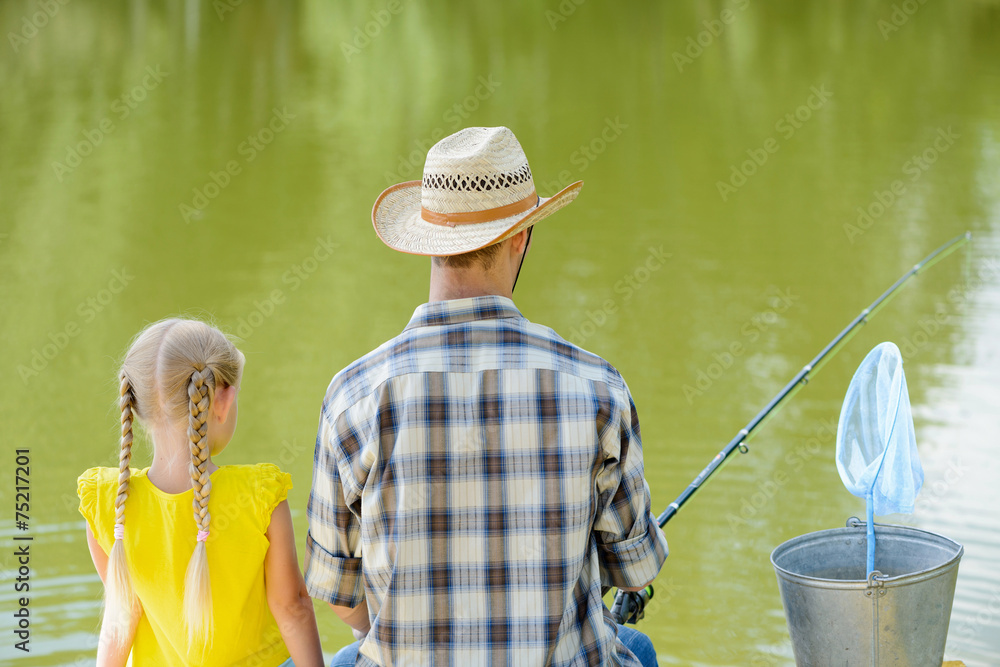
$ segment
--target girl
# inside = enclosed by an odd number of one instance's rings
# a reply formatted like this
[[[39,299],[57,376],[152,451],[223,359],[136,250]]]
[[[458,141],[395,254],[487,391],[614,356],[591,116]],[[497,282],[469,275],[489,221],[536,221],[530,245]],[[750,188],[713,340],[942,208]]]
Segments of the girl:
[[[237,423],[237,401],[244,357],[220,331],[198,320],[170,319],[149,325],[132,343],[120,370],[121,443],[119,468],[92,468],[79,477],[78,487],[91,555],[105,586],[105,606],[97,657],[99,667],[124,665],[131,651],[135,666],[230,665],[269,667],[294,663],[299,667],[322,667],[323,661],[312,604],[299,570],[287,497],[291,477],[271,464],[215,466],[211,457],[226,448]],[[131,470],[133,420],[139,418],[153,439],[154,458],[150,468]]]

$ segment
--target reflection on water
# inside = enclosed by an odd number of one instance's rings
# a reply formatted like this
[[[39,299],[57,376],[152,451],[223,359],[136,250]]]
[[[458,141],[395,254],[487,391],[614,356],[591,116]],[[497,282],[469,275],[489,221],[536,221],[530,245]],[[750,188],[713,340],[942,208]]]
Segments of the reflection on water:
[[[791,655],[769,552],[791,536],[838,526],[864,508],[842,487],[833,462],[835,420],[852,371],[875,343],[893,339],[903,350],[926,482],[915,516],[885,518],[941,533],[964,544],[947,655],[971,665],[996,664],[1000,649],[1000,549],[995,441],[1000,361],[1000,6],[996,2],[928,3],[893,23],[893,3],[704,2],[667,6],[609,4],[404,2],[386,16],[385,3],[72,1],[37,25],[38,2],[0,3],[5,46],[0,57],[0,334],[5,372],[0,413],[12,446],[32,448],[33,650],[18,665],[87,664],[93,654],[100,592],[75,508],[75,477],[89,466],[116,462],[115,361],[146,322],[179,313],[210,317],[241,336],[248,360],[238,435],[220,463],[274,461],[293,474],[292,504],[300,551],[319,401],[332,373],[399,331],[425,294],[426,261],[390,253],[372,234],[367,218],[377,193],[393,182],[417,177],[428,145],[464,125],[509,125],[525,147],[542,196],[578,178],[587,182],[578,203],[539,226],[517,290],[522,311],[607,358],[626,376],[639,408],[654,504],[664,507],[779,388],[863,307],[927,252],[967,228],[977,235],[965,268],[959,254],[915,281],[846,347],[668,527],[671,554],[644,622],[666,665],[787,665]],[[351,637],[326,609],[318,609],[324,645],[331,652]],[[639,271],[651,257],[666,257],[655,271]]]

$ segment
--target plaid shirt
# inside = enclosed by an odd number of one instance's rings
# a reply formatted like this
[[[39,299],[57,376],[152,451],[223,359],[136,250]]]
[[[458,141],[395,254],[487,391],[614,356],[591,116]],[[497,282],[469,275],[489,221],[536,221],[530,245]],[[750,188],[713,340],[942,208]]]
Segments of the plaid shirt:
[[[654,579],[667,556],[667,544],[650,511],[636,411],[624,379],[608,362],[563,340],[549,328],[528,322],[508,298],[489,296],[419,305],[404,332],[335,375],[323,405],[314,460],[314,478],[308,509],[306,580],[311,596],[350,608],[367,599],[372,628],[360,648],[358,665],[639,665],[637,660],[616,638],[616,628],[602,601],[602,585],[638,587]]]

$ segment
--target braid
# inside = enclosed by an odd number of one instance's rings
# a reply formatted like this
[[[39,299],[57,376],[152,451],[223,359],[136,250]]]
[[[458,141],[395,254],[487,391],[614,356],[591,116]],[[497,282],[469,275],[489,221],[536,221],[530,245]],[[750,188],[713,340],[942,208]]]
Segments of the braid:
[[[118,488],[115,500],[115,538],[109,557],[106,574],[104,623],[111,623],[110,632],[114,642],[123,644],[127,639],[133,609],[137,601],[128,568],[124,544],[124,511],[129,492],[129,484],[131,475],[130,464],[133,439],[132,427],[136,400],[132,385],[123,370],[120,375],[121,438],[120,443]]]
[[[207,469],[209,454],[207,434],[208,426],[208,412],[213,396],[206,378],[212,373],[207,368],[193,373],[188,389],[188,394],[191,408],[188,431],[191,455],[190,472],[194,494],[194,517],[199,531],[208,532],[211,518],[208,509],[208,503],[211,487],[211,481]]]
[[[121,438],[120,443],[118,488],[115,504],[115,526],[124,526],[124,505],[128,497],[130,477],[130,463],[133,438],[132,427],[135,399],[134,393],[127,377],[122,372],[121,376],[119,405],[121,413]]]
[[[208,470],[210,450],[207,436],[209,411],[214,397],[214,374],[211,368],[203,366],[192,373],[188,386],[189,409],[190,473],[194,497],[193,502],[194,519],[198,530],[198,537],[185,578],[184,615],[191,644],[211,641],[213,623],[211,591],[205,542],[210,528],[211,517],[208,507],[211,489],[211,481]]]

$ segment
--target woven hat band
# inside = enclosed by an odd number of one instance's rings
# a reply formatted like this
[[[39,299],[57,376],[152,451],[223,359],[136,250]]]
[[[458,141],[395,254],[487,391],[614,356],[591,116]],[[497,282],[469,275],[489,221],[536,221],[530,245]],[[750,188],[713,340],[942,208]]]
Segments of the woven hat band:
[[[453,227],[457,225],[489,222],[513,216],[533,208],[540,201],[536,193],[533,189],[529,195],[518,201],[503,206],[479,211],[446,213],[430,211],[422,206],[421,211],[421,218],[425,221],[432,224]]]

